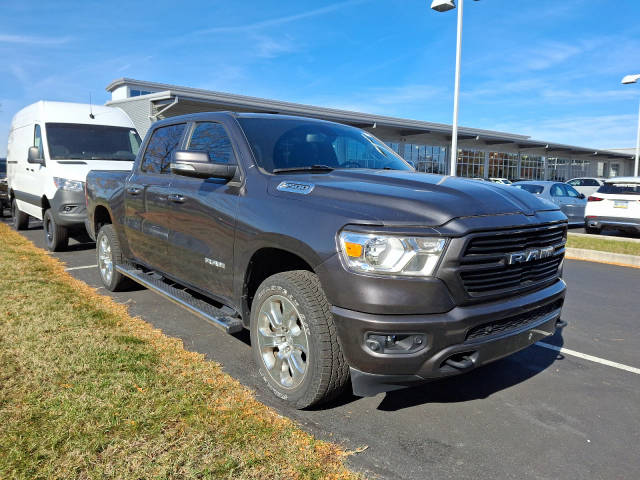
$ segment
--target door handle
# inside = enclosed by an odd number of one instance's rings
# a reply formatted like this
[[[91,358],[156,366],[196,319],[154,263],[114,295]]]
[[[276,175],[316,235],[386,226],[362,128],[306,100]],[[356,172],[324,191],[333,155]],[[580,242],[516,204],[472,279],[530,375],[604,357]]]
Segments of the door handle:
[[[184,203],[185,201],[185,197],[179,194],[171,194],[167,196],[168,200],[173,202],[176,203]]]
[[[142,189],[139,187],[127,187],[126,192],[132,195],[137,195],[141,193]]]

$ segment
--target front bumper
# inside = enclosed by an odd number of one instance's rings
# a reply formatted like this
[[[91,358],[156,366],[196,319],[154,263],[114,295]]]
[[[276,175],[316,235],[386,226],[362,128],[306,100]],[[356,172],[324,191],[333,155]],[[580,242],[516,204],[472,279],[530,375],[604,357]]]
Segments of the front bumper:
[[[353,390],[356,395],[367,396],[398,389],[423,381],[445,377],[462,373],[512,354],[554,333],[558,324],[566,289],[565,283],[560,279],[554,283],[537,291],[503,300],[467,306],[456,307],[445,313],[422,315],[383,315],[362,313],[336,307],[332,309],[339,339],[346,359],[351,368]],[[370,333],[384,335],[424,335],[426,339],[422,348],[411,353],[380,354],[373,351],[365,344],[366,336]]]
[[[640,219],[636,218],[615,217],[595,216],[587,216],[585,219],[586,226],[592,228],[610,228],[624,230],[629,230],[637,232],[640,232]]]
[[[50,201],[52,212],[55,220],[59,225],[67,227],[79,227],[84,225],[87,217],[87,213],[85,200],[84,191],[69,191],[58,189]]]

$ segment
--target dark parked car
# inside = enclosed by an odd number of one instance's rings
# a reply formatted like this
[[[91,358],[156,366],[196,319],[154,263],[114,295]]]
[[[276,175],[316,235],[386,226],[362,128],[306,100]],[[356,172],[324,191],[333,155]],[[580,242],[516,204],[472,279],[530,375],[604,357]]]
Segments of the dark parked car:
[[[579,226],[584,226],[585,210],[587,202],[584,194],[580,193],[571,186],[562,182],[546,181],[520,181],[512,184],[515,187],[527,191],[557,205],[567,217],[570,225]]]
[[[331,399],[351,381],[355,395],[370,395],[433,379],[459,374],[504,357],[556,332],[566,289],[561,274],[567,224],[566,216],[555,206],[520,190],[466,179],[419,173],[378,139],[358,128],[300,117],[222,112],[174,117],[155,123],[147,134],[131,172],[90,171],[87,180],[88,231],[97,239],[97,260],[104,287],[115,291],[131,279],[152,289],[230,333],[249,328],[256,366],[269,389],[278,397],[299,408]]]
[[[7,163],[6,158],[0,158],[0,216],[4,216],[4,210],[9,208],[10,206],[8,191],[7,172]]]

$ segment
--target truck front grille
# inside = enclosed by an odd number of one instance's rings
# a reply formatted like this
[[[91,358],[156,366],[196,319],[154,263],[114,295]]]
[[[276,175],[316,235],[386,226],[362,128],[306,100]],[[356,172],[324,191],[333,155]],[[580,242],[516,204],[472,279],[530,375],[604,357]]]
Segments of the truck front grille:
[[[464,289],[468,295],[476,297],[523,289],[545,283],[557,277],[559,268],[564,255],[564,246],[566,242],[566,224],[555,224],[533,227],[501,230],[496,232],[473,234],[468,242],[460,262],[459,275]],[[534,252],[529,260],[510,262],[509,256]],[[537,258],[536,252],[546,248],[552,248],[552,254],[543,258]]]

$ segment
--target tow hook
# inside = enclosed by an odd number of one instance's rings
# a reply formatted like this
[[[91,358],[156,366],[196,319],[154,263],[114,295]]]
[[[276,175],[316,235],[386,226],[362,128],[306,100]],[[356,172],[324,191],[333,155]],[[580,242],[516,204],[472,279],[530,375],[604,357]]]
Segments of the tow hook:
[[[444,363],[449,366],[456,369],[461,370],[465,370],[470,368],[474,366],[473,360],[468,356],[464,356],[458,361],[454,360],[451,358],[447,359]]]
[[[558,319],[556,322],[556,329],[558,329],[566,327],[568,324],[568,322],[561,319]]]

